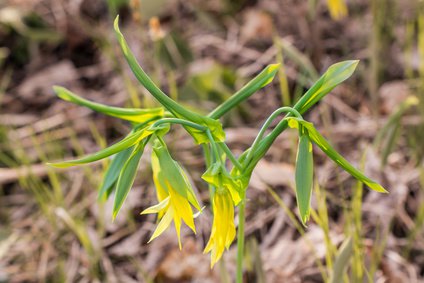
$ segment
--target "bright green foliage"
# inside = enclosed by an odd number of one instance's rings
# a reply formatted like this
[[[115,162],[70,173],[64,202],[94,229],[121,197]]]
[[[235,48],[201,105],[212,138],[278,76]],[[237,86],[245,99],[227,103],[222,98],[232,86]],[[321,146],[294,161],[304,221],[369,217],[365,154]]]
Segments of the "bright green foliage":
[[[116,17],[114,25],[116,34],[123,53],[131,69],[138,80],[163,106],[177,118],[183,118],[208,128],[216,141],[225,141],[225,133],[220,122],[205,116],[202,116],[196,113],[192,112],[180,105],[169,97],[157,87],[140,66],[130,49],[124,37],[120,31],[118,23],[119,23],[119,17]],[[198,144],[207,143],[208,139],[204,133],[200,133],[196,129],[186,128],[186,129],[193,137]]]
[[[86,107],[95,111],[101,113],[114,117],[133,122],[138,123],[143,123],[155,118],[160,118],[164,116],[164,110],[162,107],[158,108],[143,109],[127,108],[121,108],[108,106],[90,101],[80,97],[68,90],[62,87],[57,86],[53,87],[53,88],[58,97],[66,101],[72,102],[72,103]]]
[[[332,65],[293,107],[285,107],[278,109],[268,118],[251,147],[237,158],[225,144],[225,133],[221,123],[218,119],[259,90],[271,82],[279,69],[279,64],[271,64],[253,79],[208,115],[204,116],[187,109],[172,99],[159,89],[140,66],[119,29],[117,17],[114,27],[122,52],[135,76],[139,81],[155,98],[162,106],[158,108],[146,109],[133,108],[129,109],[108,106],[86,100],[61,87],[53,87],[56,93],[62,99],[123,120],[130,121],[132,128],[131,132],[120,141],[98,152],[78,159],[50,164],[56,167],[66,167],[94,162],[110,156],[115,155],[104,175],[104,179],[99,190],[99,199],[106,199],[114,192],[113,218],[117,216],[134,182],[141,157],[146,146],[150,145],[152,149],[151,164],[158,203],[145,210],[140,214],[158,214],[158,224],[149,241],[159,236],[174,222],[180,249],[181,247],[180,230],[183,222],[195,233],[193,207],[201,212],[201,207],[186,174],[181,167],[171,156],[164,139],[172,124],[181,124],[197,144],[202,144],[205,156],[206,170],[201,178],[209,184],[214,217],[210,239],[204,252],[211,252],[211,267],[220,259],[225,249],[229,248],[235,238],[234,211],[236,205],[239,209],[239,217],[237,275],[237,282],[241,282],[241,273],[244,239],[244,211],[246,200],[246,192],[252,172],[258,162],[262,158],[278,136],[288,127],[299,129],[299,145],[296,162],[296,194],[301,222],[305,225],[309,218],[313,179],[313,164],[312,141],[342,168],[372,189],[379,192],[387,192],[382,186],[367,177],[339,155],[310,123],[304,120],[301,115],[337,86],[351,76],[359,61],[345,61]],[[283,113],[288,113],[267,136],[265,134],[272,122]],[[232,168],[227,167],[228,162],[232,164]]]
[[[300,113],[303,113],[313,105],[315,104],[338,85],[340,84],[351,76],[356,68],[359,61],[357,60],[351,60],[333,64],[335,65],[330,66],[323,76],[314,84],[295,106]],[[296,107],[301,103],[302,103],[301,107]]]
[[[130,157],[134,149],[133,147],[130,147],[124,150],[123,150],[116,154],[105,173],[103,179],[103,181],[99,190],[98,197],[99,200],[104,198],[104,197],[108,198],[112,191],[122,169],[125,164],[126,160]]]
[[[113,210],[113,218],[117,218],[116,217],[134,182],[136,174],[140,159],[143,153],[147,139],[146,142],[140,142],[134,149],[130,157],[126,161],[123,167],[120,172],[117,182]]]
[[[224,103],[219,106],[208,115],[210,117],[216,119],[220,118],[222,116],[231,109],[245,100],[257,91],[262,88],[271,83],[277,72],[279,68],[279,64],[271,64],[266,67],[263,71],[250,81],[242,88],[238,91]]]
[[[122,140],[107,148],[99,151],[95,153],[82,158],[73,160],[56,163],[49,163],[49,165],[60,168],[64,168],[79,165],[85,164],[97,161],[107,157],[113,155],[134,145],[146,138],[154,133],[154,131],[148,130],[147,126],[143,128],[131,133],[126,137]]]
[[[300,126],[299,133],[299,142],[297,155],[296,160],[295,183],[296,181],[296,196],[301,220],[304,225],[309,220],[310,212],[310,206],[312,190],[313,178],[313,156],[312,145],[309,139],[306,129]]]
[[[357,179],[365,184],[370,188],[378,192],[387,193],[387,191],[379,184],[373,180],[367,177],[361,172],[352,165],[335,150],[328,142],[315,128],[312,123],[296,118],[288,118],[288,123],[291,128],[298,128],[301,126],[306,128],[310,140],[311,140],[329,157],[338,165]]]

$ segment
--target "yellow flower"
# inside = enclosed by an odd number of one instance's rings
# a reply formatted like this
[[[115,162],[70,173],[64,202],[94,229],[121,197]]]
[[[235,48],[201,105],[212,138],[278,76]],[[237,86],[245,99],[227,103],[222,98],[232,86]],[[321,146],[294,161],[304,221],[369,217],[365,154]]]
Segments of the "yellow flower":
[[[344,1],[345,0],[327,0],[327,4],[330,12],[331,17],[336,20],[339,20],[345,17],[348,13],[347,7]]]
[[[204,253],[211,252],[211,269],[217,261],[220,259],[225,249],[229,248],[235,237],[236,233],[234,222],[234,206],[231,194],[227,189],[223,188],[217,188],[213,197],[212,203],[213,209],[214,217],[211,234],[210,238],[205,248]]]
[[[180,232],[182,221],[195,233],[196,233],[191,205],[200,210],[200,206],[197,200],[187,177],[180,166],[171,157],[165,146],[157,144],[153,147],[152,160],[153,178],[159,203],[144,210],[141,214],[157,213],[160,221],[149,241],[150,242],[164,232],[169,226],[174,219],[174,222],[179,244],[181,250],[181,243]]]

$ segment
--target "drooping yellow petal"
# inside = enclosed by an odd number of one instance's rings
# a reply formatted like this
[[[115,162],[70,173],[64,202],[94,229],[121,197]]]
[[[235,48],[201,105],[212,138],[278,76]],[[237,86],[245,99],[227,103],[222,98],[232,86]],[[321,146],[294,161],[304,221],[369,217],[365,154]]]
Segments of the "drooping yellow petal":
[[[196,233],[194,222],[193,213],[189,203],[187,200],[173,190],[171,189],[169,190],[172,200],[172,204],[175,210],[175,216],[181,218],[191,230],[195,233]]]
[[[182,249],[180,232],[182,220],[186,223],[186,225],[192,229],[195,234],[196,232],[194,223],[192,210],[189,203],[187,199],[183,197],[171,188],[169,183],[167,183],[168,187],[168,191],[170,195],[171,203],[170,205],[172,206],[174,213],[174,217],[173,215],[177,235],[180,249]]]
[[[210,238],[204,250],[204,253],[211,252],[211,269],[217,261],[221,258],[224,251],[229,248],[231,244],[235,237],[234,212],[234,207],[232,198],[230,193],[227,189],[223,188],[217,188],[214,196],[212,202],[214,217],[211,234]]]
[[[156,189],[157,196],[159,201],[161,201],[167,197],[169,195],[163,183],[162,184],[163,180],[161,178],[161,167],[157,156],[153,151],[151,158],[151,162],[153,174],[153,178]]]
[[[156,144],[152,153],[151,161],[153,173],[153,179],[155,184],[157,197],[160,203],[149,208],[142,212],[142,214],[153,213],[158,213],[158,218],[160,221],[150,241],[160,235],[170,224],[170,222],[174,221],[177,236],[180,249],[182,248],[180,231],[183,221],[195,234],[196,232],[194,221],[194,217],[191,204],[200,210],[200,206],[197,200],[186,175],[180,166],[172,158],[166,148],[163,144]]]
[[[163,233],[169,226],[172,221],[174,213],[173,209],[174,208],[170,207],[160,221],[158,225],[153,234],[148,242],[149,243]]]
[[[148,214],[159,213],[167,207],[169,203],[170,199],[169,195],[168,197],[164,199],[164,200],[157,204],[146,209],[140,213],[141,215]]]
[[[201,209],[200,205],[195,195],[189,180],[186,174],[182,168],[180,166],[179,168],[180,172],[186,184],[187,190],[187,198],[188,200],[196,209],[200,211]]]
[[[174,215],[174,223],[177,236],[179,247],[180,251],[182,249],[181,236],[181,219],[176,212]],[[177,212],[177,210],[174,211]]]

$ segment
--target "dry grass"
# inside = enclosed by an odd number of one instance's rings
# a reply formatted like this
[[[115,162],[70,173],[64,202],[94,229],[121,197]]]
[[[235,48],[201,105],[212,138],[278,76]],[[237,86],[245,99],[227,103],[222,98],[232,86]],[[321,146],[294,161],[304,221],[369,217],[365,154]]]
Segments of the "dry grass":
[[[424,14],[411,3],[400,7],[392,22],[395,39],[386,46],[385,68],[378,72],[379,80],[372,83],[373,94],[369,93],[370,71],[369,63],[378,52],[368,45],[372,30],[372,10],[367,1],[349,1],[350,15],[337,22],[329,17],[324,1],[318,1],[314,17],[310,17],[307,2],[268,0],[237,5],[224,1],[175,1],[159,10],[164,31],[174,30],[186,41],[195,59],[188,66],[174,71],[179,99],[198,108],[210,109],[218,101],[236,89],[265,65],[276,61],[277,52],[282,49],[289,91],[294,100],[324,67],[342,59],[363,59],[359,72],[346,84],[336,89],[308,117],[349,161],[361,161],[366,172],[389,189],[390,195],[381,195],[362,188],[316,150],[316,183],[313,218],[307,229],[298,224],[293,186],[296,133],[288,132],[282,136],[255,170],[248,196],[246,233],[249,241],[246,258],[246,282],[287,282],[327,282],[337,261],[338,249],[345,239],[352,237],[353,252],[345,282],[359,282],[359,277],[369,282],[422,282],[424,274],[424,172],[422,168],[422,144],[423,114],[415,108],[408,109],[399,121],[400,131],[384,168],[381,167],[382,147],[372,147],[373,139],[405,97],[423,92],[420,64],[403,58],[424,58],[417,39],[424,34],[422,27],[414,24],[409,34],[405,22]],[[212,218],[207,210],[196,221],[199,232],[195,238],[184,230],[183,252],[179,250],[172,230],[150,244],[145,244],[154,228],[154,218],[138,214],[154,201],[148,154],[144,158],[134,187],[115,223],[111,221],[112,203],[97,203],[96,197],[104,163],[61,171],[42,165],[47,161],[96,151],[115,141],[129,130],[127,125],[68,104],[54,97],[51,85],[63,85],[90,99],[115,105],[152,104],[152,100],[136,84],[118,54],[106,8],[102,1],[7,1],[0,8],[13,8],[23,14],[33,11],[48,25],[48,36],[33,39],[24,32],[9,33],[0,22],[0,42],[14,57],[6,57],[0,75],[0,282],[222,282],[235,271],[235,248],[231,248],[222,264],[210,271],[208,256],[202,253]],[[230,129],[227,138],[230,147],[241,151],[252,142],[263,119],[282,102],[281,86],[277,81],[257,94],[224,121]],[[139,23],[131,18],[131,10],[124,10],[125,30],[137,56],[165,89],[173,87],[165,63],[155,57],[149,35],[146,15]],[[202,171],[201,153],[182,131],[174,130],[171,149],[175,157],[188,169],[203,202],[208,199],[204,183],[198,181]],[[206,86],[200,87],[193,78],[212,81],[217,93]],[[274,45],[276,35],[282,39],[283,48]],[[18,50],[20,39],[27,45],[27,51]],[[60,35],[60,41],[52,40],[50,33]]]

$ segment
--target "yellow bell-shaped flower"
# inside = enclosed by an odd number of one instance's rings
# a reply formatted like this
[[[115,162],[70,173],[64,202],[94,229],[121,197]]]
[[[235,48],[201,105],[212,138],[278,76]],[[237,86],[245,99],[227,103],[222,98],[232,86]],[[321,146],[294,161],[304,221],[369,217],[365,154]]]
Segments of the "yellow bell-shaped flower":
[[[180,249],[182,248],[181,241],[180,232],[182,221],[196,234],[192,205],[200,211],[200,206],[198,202],[188,179],[184,172],[177,162],[173,160],[165,146],[161,144],[156,144],[153,149],[152,158],[153,179],[156,189],[158,204],[144,210],[141,214],[158,213],[159,224],[148,242],[150,242],[164,232],[169,226],[173,220],[174,222]]]
[[[228,250],[235,237],[236,233],[234,222],[234,205],[233,200],[231,194],[227,189],[223,188],[217,188],[214,194],[212,201],[213,212],[214,216],[211,234],[210,238],[204,250],[204,254],[205,253],[211,252],[211,269],[217,261],[220,259],[225,249]]]

